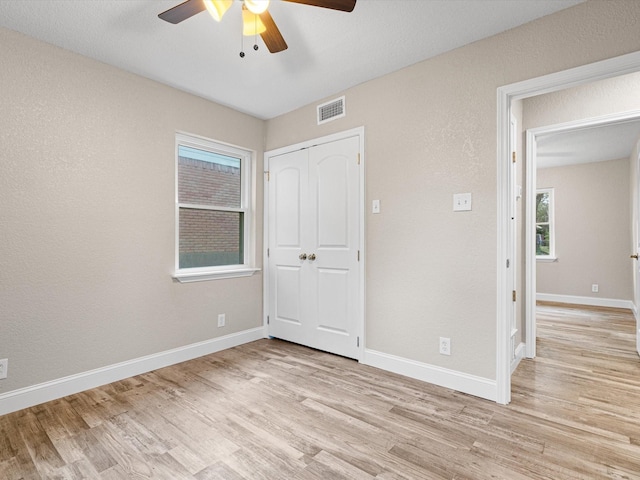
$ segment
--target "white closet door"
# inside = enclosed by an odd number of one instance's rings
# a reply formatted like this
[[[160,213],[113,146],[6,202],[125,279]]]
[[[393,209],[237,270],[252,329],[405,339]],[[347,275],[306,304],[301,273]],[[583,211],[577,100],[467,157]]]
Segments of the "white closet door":
[[[345,139],[270,158],[269,205],[269,267],[270,315],[269,335],[352,358],[358,357],[358,341],[357,337],[359,289],[358,249],[359,241],[359,168],[358,164],[359,137]]]
[[[270,159],[269,199],[269,298],[270,312],[269,335],[275,337],[298,343],[308,345],[311,328],[305,324],[309,321],[309,307],[304,298],[306,281],[303,277],[303,268],[308,266],[306,260],[299,258],[303,253],[303,247],[307,240],[309,219],[306,213],[308,209],[308,152],[301,150]]]

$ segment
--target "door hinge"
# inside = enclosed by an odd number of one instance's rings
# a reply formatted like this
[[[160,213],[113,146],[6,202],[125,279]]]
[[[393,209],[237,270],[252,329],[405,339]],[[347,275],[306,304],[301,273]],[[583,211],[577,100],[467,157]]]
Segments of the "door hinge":
[[[516,302],[516,292],[514,289],[512,292],[512,301],[515,302]]]
[[[270,255],[270,250],[268,247],[267,252],[267,257],[271,256]]]
[[[271,324],[270,323],[270,318],[271,317],[267,316],[267,325]]]
[[[359,335],[357,338],[357,347],[359,347]]]
[[[270,173],[271,172],[267,171],[265,172],[267,181],[270,181]]]
[[[516,163],[516,152],[514,152],[516,151],[512,152],[512,162],[515,163]]]
[[[360,165],[361,161],[361,157],[359,152],[357,155],[357,165]]]
[[[509,268],[510,266],[510,261],[508,258],[506,261],[506,268]]]
[[[359,263],[360,259],[360,252],[358,249],[357,254],[357,260]]]

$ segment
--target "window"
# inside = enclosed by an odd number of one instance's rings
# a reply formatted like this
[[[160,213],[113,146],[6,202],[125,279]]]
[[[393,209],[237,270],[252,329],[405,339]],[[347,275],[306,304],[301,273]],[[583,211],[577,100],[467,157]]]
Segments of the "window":
[[[554,226],[553,203],[553,189],[542,189],[537,190],[536,201],[536,257],[551,259],[555,258]]]
[[[253,256],[251,222],[251,170],[252,152],[198,137],[178,133],[176,137],[176,169],[177,183],[176,206],[177,226],[175,278],[183,282],[252,275],[256,270],[252,266]]]

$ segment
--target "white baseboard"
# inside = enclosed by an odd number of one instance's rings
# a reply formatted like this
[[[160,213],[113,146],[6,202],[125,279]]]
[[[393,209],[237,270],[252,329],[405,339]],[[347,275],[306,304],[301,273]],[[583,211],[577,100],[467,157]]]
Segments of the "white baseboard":
[[[511,365],[511,375],[515,371],[521,361],[524,357],[525,351],[525,344],[526,343],[522,342],[516,347],[515,354],[515,358],[512,360]]]
[[[364,354],[363,364],[368,365],[412,378],[486,399],[496,401],[497,395],[497,386],[496,381],[436,366],[431,365],[376,351],[367,349]]]
[[[266,337],[266,331],[264,327],[247,330],[147,356],[54,380],[5,393],[0,395],[0,415],[6,414],[69,395],[151,371],[261,339]]]
[[[633,310],[634,306],[631,300],[612,299],[580,296],[564,295],[537,293],[536,296],[536,300],[543,301],[582,305],[630,309]]]

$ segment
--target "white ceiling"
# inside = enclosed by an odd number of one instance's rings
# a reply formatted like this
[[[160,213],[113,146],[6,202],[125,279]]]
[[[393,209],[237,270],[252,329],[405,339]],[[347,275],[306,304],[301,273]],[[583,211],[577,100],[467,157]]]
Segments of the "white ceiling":
[[[273,0],[270,11],[289,46],[289,50],[271,55],[258,37],[259,52],[253,50],[253,37],[244,37],[245,59],[238,57],[242,45],[240,2],[236,1],[219,24],[205,11],[177,25],[170,24],[159,19],[158,14],[178,4],[180,0],[0,0],[0,25],[26,34],[47,42],[231,107],[263,119],[272,118],[374,78],[577,4],[584,0],[359,0],[353,12],[349,13]]]
[[[537,150],[536,154],[537,168],[547,168],[577,164],[629,158],[637,141],[640,137],[640,117],[630,120],[613,122],[601,125],[575,129],[559,133],[553,133],[537,136]]]

